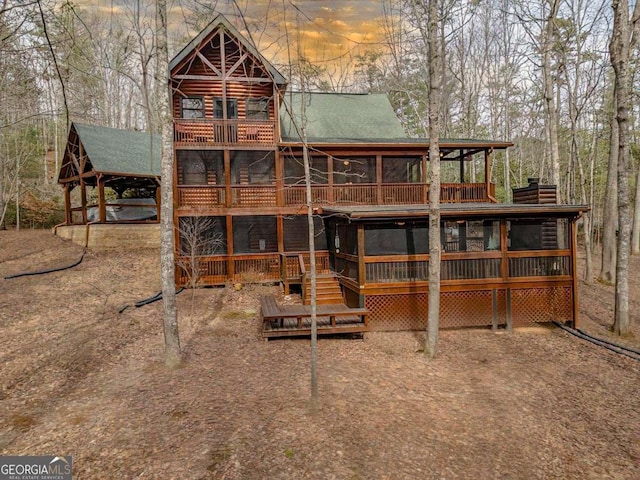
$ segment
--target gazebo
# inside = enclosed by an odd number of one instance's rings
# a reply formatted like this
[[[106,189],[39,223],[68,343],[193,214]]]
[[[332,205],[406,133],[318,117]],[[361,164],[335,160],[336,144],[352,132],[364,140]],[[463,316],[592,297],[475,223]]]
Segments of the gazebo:
[[[86,125],[74,122],[70,128],[67,142],[58,179],[64,190],[65,208],[65,225],[72,225],[92,223],[156,223],[159,218],[160,174],[161,143],[158,135],[149,133]],[[79,186],[79,204],[72,201],[72,191]],[[90,197],[90,188],[94,189],[94,195]],[[107,194],[109,188],[113,193]]]

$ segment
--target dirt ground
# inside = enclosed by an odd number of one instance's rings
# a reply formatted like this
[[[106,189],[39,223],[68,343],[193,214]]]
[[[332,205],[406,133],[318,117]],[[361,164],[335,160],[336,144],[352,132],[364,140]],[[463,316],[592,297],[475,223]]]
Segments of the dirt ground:
[[[429,362],[419,351],[423,336],[415,333],[371,333],[364,340],[320,338],[319,347],[319,407],[315,413],[310,409],[309,340],[261,340],[257,314],[259,294],[278,291],[277,287],[222,288],[187,291],[178,296],[181,336],[185,357],[182,367],[171,371],[162,364],[162,338],[160,302],[118,313],[120,307],[157,293],[160,284],[157,252],[89,253],[78,267],[60,272],[0,281],[0,454],[73,455],[74,478],[81,479],[531,479],[640,479],[640,362],[612,353],[550,327],[495,334],[488,330],[442,331],[438,358]],[[68,263],[78,258],[82,249],[41,230],[0,233],[0,276]],[[598,285],[580,287],[582,329],[605,337],[612,318],[612,288]],[[635,337],[623,341],[640,348],[640,259],[633,258],[631,289]]]

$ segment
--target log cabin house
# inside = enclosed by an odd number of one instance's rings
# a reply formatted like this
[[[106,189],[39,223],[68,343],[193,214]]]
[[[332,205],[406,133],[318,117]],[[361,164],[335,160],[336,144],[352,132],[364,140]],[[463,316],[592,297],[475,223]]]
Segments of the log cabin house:
[[[211,286],[232,282],[281,282],[286,290],[299,287],[307,301],[309,256],[302,140],[303,129],[310,153],[312,205],[314,209],[316,262],[320,270],[318,303],[340,303],[369,311],[368,330],[420,330],[426,327],[428,288],[428,140],[407,137],[385,94],[296,93],[288,91],[286,79],[260,54],[256,47],[222,16],[218,16],[170,62],[170,83],[173,102],[175,167],[176,283],[187,284],[190,273],[184,268],[186,256],[197,255],[199,282]],[[556,205],[554,187],[543,187],[534,182],[513,194],[517,204],[499,204],[489,175],[493,151],[510,147],[510,142],[441,139],[441,161],[453,167],[459,181],[442,184],[442,258],[441,327],[528,325],[555,320],[574,323],[577,319],[576,222],[585,206]],[[207,217],[206,229],[196,232],[199,243],[185,237],[185,226]],[[482,181],[470,182],[469,166],[472,160],[483,164]],[[540,203],[540,198],[551,199],[553,203]]]

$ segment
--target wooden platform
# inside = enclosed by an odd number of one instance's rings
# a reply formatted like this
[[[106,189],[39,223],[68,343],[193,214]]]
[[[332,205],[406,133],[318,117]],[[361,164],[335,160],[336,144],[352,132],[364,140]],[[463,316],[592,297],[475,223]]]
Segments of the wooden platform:
[[[311,336],[311,305],[278,305],[273,295],[261,297],[261,309],[262,331],[263,337],[268,338],[298,336]],[[351,308],[343,304],[326,304],[317,306],[317,318],[318,334],[330,334],[363,333],[368,331],[368,310],[364,308]]]

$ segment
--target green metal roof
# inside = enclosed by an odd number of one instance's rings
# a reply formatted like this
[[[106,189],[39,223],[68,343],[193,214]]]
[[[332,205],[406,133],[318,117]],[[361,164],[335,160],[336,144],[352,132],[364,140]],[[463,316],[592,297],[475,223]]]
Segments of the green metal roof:
[[[565,216],[572,217],[578,216],[584,212],[589,211],[588,205],[540,204],[466,203],[440,203],[440,213],[442,217],[507,217],[512,216],[520,218],[533,217],[561,217]],[[388,205],[378,206],[374,205],[362,206],[323,206],[321,210],[323,214],[342,217],[354,220],[398,219],[422,217],[428,219],[429,211],[429,204],[423,205]]]
[[[281,134],[283,142],[298,142],[302,140],[294,125],[302,126],[303,110],[306,121],[306,131],[307,141],[311,143],[382,143],[405,142],[409,140],[386,95],[382,94],[294,93],[287,92],[284,97],[284,104],[281,108]]]
[[[71,128],[75,128],[93,168],[96,172],[117,173],[128,175],[153,176],[160,176],[161,152],[161,137],[155,134],[73,123]]]

